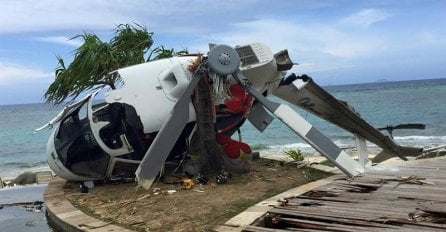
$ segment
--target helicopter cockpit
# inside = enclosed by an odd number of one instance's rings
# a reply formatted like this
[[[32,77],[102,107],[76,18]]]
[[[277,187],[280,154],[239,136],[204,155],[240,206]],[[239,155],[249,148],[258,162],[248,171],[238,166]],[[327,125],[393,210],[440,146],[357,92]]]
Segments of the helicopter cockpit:
[[[51,150],[48,162],[51,168],[56,168],[60,170],[63,178],[78,179],[86,180],[86,178],[92,180],[103,179],[107,176],[131,176],[134,172],[145,152],[146,146],[143,141],[144,137],[143,128],[141,121],[134,108],[130,105],[123,103],[100,103],[94,104],[93,100],[96,92],[73,106],[67,107],[59,116],[60,123],[54,132],[48,144],[48,149]]]

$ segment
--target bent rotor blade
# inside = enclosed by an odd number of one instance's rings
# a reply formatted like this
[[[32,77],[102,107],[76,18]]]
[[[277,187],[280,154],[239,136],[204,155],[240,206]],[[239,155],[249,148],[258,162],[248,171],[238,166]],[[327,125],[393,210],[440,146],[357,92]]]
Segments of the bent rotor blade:
[[[180,136],[189,119],[189,104],[191,100],[191,96],[202,75],[200,74],[195,74],[185,91],[175,104],[171,113],[168,118],[164,123],[145,155],[135,173],[139,184],[142,185],[145,189],[149,189],[159,172],[161,168],[176,142]]]
[[[345,102],[338,100],[308,77],[305,79],[295,79],[288,83],[281,85],[276,89],[274,90],[273,95],[278,97],[307,111],[354,134],[357,134],[382,148],[386,154],[392,154],[387,157],[397,156],[403,160],[407,160],[406,156],[421,154],[423,148],[406,148],[399,145],[390,137],[385,135],[365,121],[354,109]]]
[[[242,85],[246,90],[250,94],[269,111],[272,113],[304,140],[333,163],[337,167],[343,171],[346,174],[351,177],[358,175],[364,172],[364,168],[357,162],[341,149],[327,137],[314,127],[301,116],[293,110],[287,105],[281,104],[271,101],[261,94],[251,86]],[[240,79],[246,79],[240,71],[232,75],[239,83],[242,83]]]

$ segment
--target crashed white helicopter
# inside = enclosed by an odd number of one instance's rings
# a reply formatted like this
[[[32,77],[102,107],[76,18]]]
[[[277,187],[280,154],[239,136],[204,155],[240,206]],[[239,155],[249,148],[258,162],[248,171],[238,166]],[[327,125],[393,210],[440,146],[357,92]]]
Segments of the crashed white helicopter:
[[[47,145],[48,161],[50,168],[59,176],[67,180],[80,181],[111,179],[118,177],[124,173],[136,175],[137,181],[146,188],[150,187],[166,161],[185,152],[187,143],[196,127],[196,112],[191,97],[200,78],[208,78],[213,85],[216,114],[215,128],[217,137],[229,159],[237,159],[241,151],[250,152],[249,146],[241,142],[233,141],[230,137],[247,119],[260,131],[264,131],[273,119],[271,113],[350,177],[364,172],[364,166],[352,158],[328,138],[287,105],[274,102],[265,97],[272,95],[276,96],[324,119],[352,133],[365,145],[365,139],[381,147],[383,151],[373,160],[377,162],[396,156],[406,160],[406,156],[416,156],[422,152],[423,148],[399,146],[391,137],[383,134],[364,120],[346,102],[338,100],[318,85],[308,76],[287,75],[286,71],[291,69],[293,65],[286,49],[275,54],[265,45],[258,43],[233,47],[225,45],[213,45],[194,72],[188,69],[197,56],[181,56],[149,62],[120,69],[116,71],[123,83],[122,87],[105,92],[105,102],[95,103],[96,92],[67,107],[48,123],[37,130],[57,125],[50,137]]]

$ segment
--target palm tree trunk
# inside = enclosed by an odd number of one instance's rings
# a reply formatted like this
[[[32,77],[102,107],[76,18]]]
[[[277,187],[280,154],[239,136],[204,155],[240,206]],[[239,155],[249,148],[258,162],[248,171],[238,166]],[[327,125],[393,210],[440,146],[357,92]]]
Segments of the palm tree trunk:
[[[197,139],[195,139],[195,144],[191,144],[195,147],[199,157],[198,159],[202,175],[203,174],[214,174],[221,171],[223,164],[223,156],[225,155],[220,145],[217,143],[214,128],[214,105],[212,99],[212,94],[207,78],[202,78],[197,85],[195,93],[195,103],[197,115],[197,124],[198,128],[196,133]]]

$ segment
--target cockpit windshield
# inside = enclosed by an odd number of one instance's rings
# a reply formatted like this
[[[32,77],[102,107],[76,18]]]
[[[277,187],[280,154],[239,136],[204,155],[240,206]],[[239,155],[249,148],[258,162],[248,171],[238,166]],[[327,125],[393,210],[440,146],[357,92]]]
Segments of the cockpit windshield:
[[[91,130],[87,114],[87,108],[88,100],[81,105],[72,110],[68,115],[63,118],[57,131],[55,137],[55,146],[58,157],[65,167],[75,174],[86,177],[95,178],[102,178],[105,176],[109,159],[109,155],[102,150],[95,139]]]

